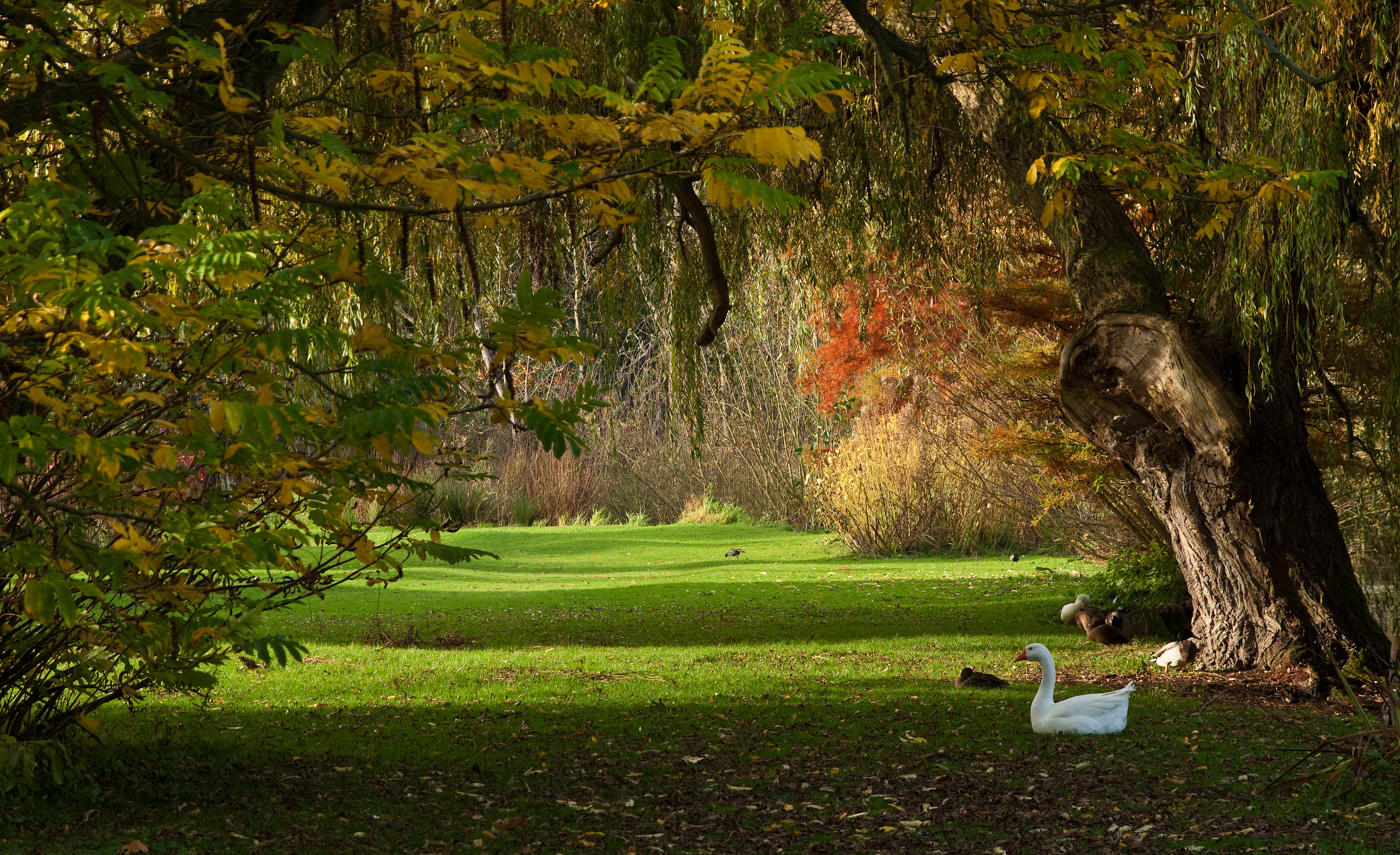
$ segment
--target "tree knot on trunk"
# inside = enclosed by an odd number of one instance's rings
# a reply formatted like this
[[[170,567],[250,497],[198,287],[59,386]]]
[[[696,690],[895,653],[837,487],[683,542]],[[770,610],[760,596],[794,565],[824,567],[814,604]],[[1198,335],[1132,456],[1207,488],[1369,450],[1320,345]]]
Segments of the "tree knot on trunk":
[[[1108,313],[1094,320],[1068,341],[1062,350],[1059,377],[1062,407],[1067,418],[1096,444],[1125,462],[1157,465],[1204,457],[1228,466],[1246,432],[1244,403],[1194,343],[1190,332],[1177,321],[1147,313]]]

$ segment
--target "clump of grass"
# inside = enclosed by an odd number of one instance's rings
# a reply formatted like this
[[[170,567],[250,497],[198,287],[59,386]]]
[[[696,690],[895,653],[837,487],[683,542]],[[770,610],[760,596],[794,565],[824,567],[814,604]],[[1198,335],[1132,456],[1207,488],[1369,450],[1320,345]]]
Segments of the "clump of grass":
[[[595,509],[587,521],[587,525],[593,527],[606,526],[615,524],[615,520],[612,515],[608,510],[600,508],[601,509]]]
[[[435,495],[436,515],[442,524],[449,527],[455,527],[479,524],[489,519],[491,514],[490,497],[487,491],[475,482],[456,479],[443,479],[436,484],[434,490]]]
[[[714,497],[708,489],[703,495],[693,497],[687,501],[676,522],[684,524],[735,524],[745,520],[745,514],[742,508]]]
[[[511,518],[516,526],[527,526],[536,523],[536,510],[534,502],[526,495],[517,495],[512,498],[510,505]]]
[[[625,520],[624,525],[632,527],[637,527],[650,526],[652,522],[651,518],[644,512],[637,511],[628,513]]]

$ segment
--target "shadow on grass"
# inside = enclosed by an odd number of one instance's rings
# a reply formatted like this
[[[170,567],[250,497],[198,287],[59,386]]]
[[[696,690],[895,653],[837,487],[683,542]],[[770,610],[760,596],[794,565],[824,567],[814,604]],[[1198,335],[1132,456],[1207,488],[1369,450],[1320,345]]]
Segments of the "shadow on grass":
[[[1205,719],[1183,715],[1182,703],[1158,696],[1135,705],[1127,734],[1097,739],[1036,737],[1025,720],[1030,688],[975,694],[931,684],[911,694],[909,680],[893,677],[808,685],[800,696],[764,695],[684,703],[609,704],[568,697],[548,707],[475,704],[144,712],[113,724],[108,743],[87,752],[92,778],[79,794],[21,804],[0,821],[0,851],[8,853],[109,853],[135,839],[157,852],[294,852],[298,853],[634,851],[987,852],[997,846],[1018,852],[1151,851],[1223,840],[1242,846],[1261,838],[1274,852],[1291,845],[1316,846],[1336,838],[1338,818],[1313,823],[1314,802],[1250,795],[1260,770],[1279,759],[1262,714],[1246,707],[1214,709]],[[1347,826],[1348,851],[1386,851],[1396,823],[1377,814]]]
[[[898,580],[890,582],[668,582],[557,591],[465,591],[430,587],[414,589],[412,578],[388,589],[342,591],[328,607],[316,603],[279,612],[269,623],[307,643],[350,643],[379,639],[404,646],[494,648],[571,645],[625,647],[732,644],[836,643],[942,635],[1003,635],[1013,648],[1035,638],[1057,638],[1069,631],[1056,618],[1060,597],[1017,577],[966,577],[950,580]]]

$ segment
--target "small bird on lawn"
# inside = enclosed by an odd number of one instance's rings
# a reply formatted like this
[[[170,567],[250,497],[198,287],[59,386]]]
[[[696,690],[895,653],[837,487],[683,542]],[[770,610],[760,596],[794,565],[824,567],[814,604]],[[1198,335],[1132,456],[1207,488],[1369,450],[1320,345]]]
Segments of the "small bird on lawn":
[[[998,688],[1008,686],[1007,682],[994,675],[975,671],[969,667],[964,667],[954,681],[955,687],[960,688],[970,687],[985,688]]]
[[[725,557],[734,557],[742,554],[744,550],[736,547],[730,549],[725,553]]]
[[[1009,561],[1016,562],[1020,560],[1021,554],[1012,552],[1009,557]]]

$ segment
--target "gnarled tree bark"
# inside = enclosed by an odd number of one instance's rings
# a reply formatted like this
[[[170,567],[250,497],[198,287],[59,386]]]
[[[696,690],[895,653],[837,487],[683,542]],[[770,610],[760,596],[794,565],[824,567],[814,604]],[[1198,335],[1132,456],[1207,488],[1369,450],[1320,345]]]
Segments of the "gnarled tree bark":
[[[1058,379],[1064,415],[1090,439],[1117,459],[1136,477],[1168,529],[1195,605],[1194,632],[1202,642],[1201,664],[1214,669],[1300,665],[1314,668],[1325,686],[1333,663],[1356,659],[1381,669],[1389,643],[1366,605],[1333,507],[1307,447],[1303,408],[1287,347],[1279,346],[1272,386],[1251,400],[1246,394],[1237,344],[1185,323],[1174,312],[1147,246],[1115,194],[1090,175],[1079,183],[1067,218],[1047,231],[1066,258],[1066,274],[1085,324],[1064,346]],[[875,44],[945,89],[945,106],[998,166],[1013,201],[1038,220],[1045,195],[1024,181],[1030,163],[1056,146],[1045,123],[1034,121],[1006,85],[992,78],[950,81],[935,74],[925,52],[879,23],[862,0],[841,0],[855,22]]]
[[[1094,319],[1063,347],[1059,378],[1062,407],[1071,423],[1130,468],[1167,526],[1195,605],[1194,629],[1202,644],[1201,666],[1216,669],[1302,664],[1326,675],[1330,659],[1341,663],[1356,655],[1378,667],[1384,636],[1368,611],[1320,473],[1307,450],[1302,408],[1292,376],[1278,376],[1269,392],[1251,404],[1200,345],[1205,334],[1161,315],[1112,313]]]

